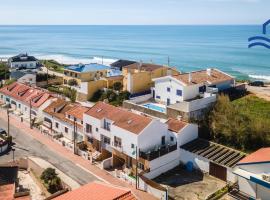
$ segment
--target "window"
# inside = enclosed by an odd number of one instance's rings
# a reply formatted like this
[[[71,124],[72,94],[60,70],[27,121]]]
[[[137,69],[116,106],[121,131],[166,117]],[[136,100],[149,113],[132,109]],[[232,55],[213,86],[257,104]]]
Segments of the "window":
[[[170,92],[171,90],[171,88],[169,87],[167,87],[167,92]]]
[[[18,104],[18,108],[21,108],[21,104]]]
[[[176,103],[180,103],[180,101],[176,101]]]
[[[77,120],[74,116],[74,121],[78,121]]]
[[[171,99],[167,98],[167,106],[170,105],[170,100]]]
[[[75,77],[77,77],[77,73],[75,73]]]
[[[59,128],[59,123],[57,122],[55,122],[55,127],[58,128]]]
[[[25,106],[25,111],[27,111],[27,108]]]
[[[97,133],[99,131],[97,127],[96,130]]]
[[[177,97],[178,96],[182,96],[182,90],[177,89],[176,92]]]
[[[93,138],[91,137],[87,137],[87,141],[90,143],[93,143]]]
[[[161,145],[165,145],[165,136],[162,136],[161,141]]]
[[[159,99],[160,99],[160,96],[157,95],[156,98]]]
[[[110,131],[111,123],[109,122],[105,119],[104,122],[104,129],[108,130],[109,131]]]
[[[68,129],[69,128],[65,127],[65,133],[68,133]]]
[[[69,120],[70,119],[70,115],[68,115]]]
[[[118,136],[114,136],[114,146],[117,147],[121,147],[122,145],[121,138],[117,137]]]
[[[205,85],[200,87],[199,86],[199,91],[200,93],[204,93],[206,90],[206,86]]]
[[[92,126],[86,123],[86,133],[92,133]]]
[[[142,170],[144,170],[144,164],[143,164],[139,162],[138,163],[138,168]]]
[[[132,148],[136,147],[135,146],[132,142],[131,147]]]
[[[81,124],[83,124],[83,121],[81,121]]]
[[[110,144],[110,138],[105,136],[103,136],[103,143],[108,144]]]
[[[172,142],[174,141],[174,137],[171,136],[170,139],[171,143]]]

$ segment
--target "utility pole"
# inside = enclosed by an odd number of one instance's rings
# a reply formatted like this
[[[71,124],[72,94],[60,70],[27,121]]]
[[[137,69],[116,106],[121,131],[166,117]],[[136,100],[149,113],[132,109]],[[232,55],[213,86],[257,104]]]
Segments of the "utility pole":
[[[72,118],[74,118],[74,122],[73,126],[74,126],[73,136],[74,150],[74,154],[76,154],[76,137],[77,133],[76,135],[77,128],[77,124],[75,120],[75,117]]]
[[[138,159],[137,146],[136,147],[136,189],[138,189]]]
[[[9,111],[9,107],[7,110],[8,124],[8,131],[7,132],[9,138],[10,135],[10,120]]]
[[[31,113],[32,105],[32,99],[30,99],[30,109],[29,113],[30,117],[30,129],[32,129],[32,111]]]
[[[170,57],[168,55],[168,66],[170,66]]]

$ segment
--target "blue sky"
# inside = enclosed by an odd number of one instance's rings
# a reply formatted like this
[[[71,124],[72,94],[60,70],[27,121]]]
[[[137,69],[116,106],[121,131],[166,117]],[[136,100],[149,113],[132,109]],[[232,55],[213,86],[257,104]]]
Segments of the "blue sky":
[[[270,18],[270,0],[23,0],[0,0],[0,24],[31,24],[38,24],[42,25],[47,24],[129,24],[182,24],[261,24],[265,21]]]

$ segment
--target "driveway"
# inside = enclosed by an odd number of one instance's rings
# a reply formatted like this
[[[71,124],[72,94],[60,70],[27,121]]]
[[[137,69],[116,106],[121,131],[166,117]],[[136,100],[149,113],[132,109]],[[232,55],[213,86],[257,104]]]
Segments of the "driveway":
[[[205,200],[208,196],[226,185],[226,183],[220,180],[200,172],[189,172],[184,169],[180,167],[176,167],[176,168],[154,179],[154,181],[166,187],[168,187],[169,191],[169,196],[176,200]]]

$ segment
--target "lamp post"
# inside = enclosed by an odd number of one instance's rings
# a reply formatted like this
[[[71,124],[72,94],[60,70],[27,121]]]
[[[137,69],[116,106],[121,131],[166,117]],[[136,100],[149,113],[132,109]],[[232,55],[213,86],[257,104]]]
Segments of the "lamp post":
[[[8,124],[8,131],[7,132],[9,138],[10,135],[10,120],[9,111],[9,107],[7,110]]]
[[[136,189],[138,189],[138,159],[137,146],[136,147]]]

